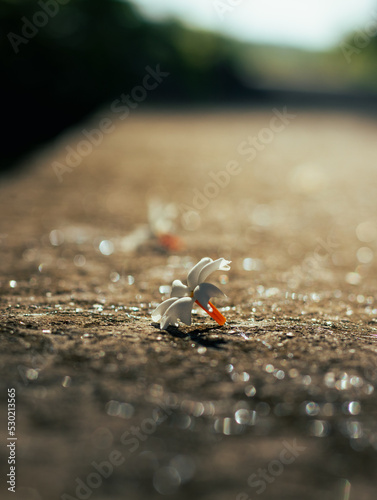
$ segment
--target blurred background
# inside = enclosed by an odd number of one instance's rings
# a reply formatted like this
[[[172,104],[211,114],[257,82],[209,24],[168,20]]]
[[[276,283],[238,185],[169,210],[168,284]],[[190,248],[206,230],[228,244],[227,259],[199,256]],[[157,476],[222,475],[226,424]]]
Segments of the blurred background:
[[[182,500],[224,500],[254,497],[248,477],[275,462],[284,441],[296,440],[308,449],[269,486],[263,500],[359,500],[375,498],[377,455],[377,172],[376,166],[377,108],[377,0],[0,0],[2,128],[0,199],[0,434],[6,429],[6,385],[17,388],[17,488],[16,500],[46,500],[77,497],[77,477],[84,481],[115,447],[125,454],[126,462],[90,496],[91,500],[159,499],[166,493]],[[205,255],[232,260],[231,271],[210,276],[228,297],[215,302],[229,321],[220,330],[198,311],[193,311],[193,325],[163,332],[150,320],[153,309],[170,295],[172,280],[186,279],[188,270]],[[172,410],[170,415],[133,454],[122,443],[121,436],[154,417],[158,401]],[[114,128],[101,143],[95,136],[106,116]],[[145,91],[147,73],[163,83]],[[0,446],[0,467],[6,463],[7,447]],[[95,146],[86,141],[88,128]]]
[[[0,54],[3,68],[1,82],[3,133],[1,170],[10,169],[25,155],[102,107],[109,106],[120,94],[129,92],[144,77],[146,65],[154,68],[159,64],[162,70],[170,73],[169,78],[153,92],[148,93],[146,106],[243,105],[258,107],[282,100],[286,104],[348,108],[376,113],[377,2],[373,0],[321,0],[304,2],[297,0],[192,0],[188,3],[169,0],[18,0],[0,0],[1,33]]]

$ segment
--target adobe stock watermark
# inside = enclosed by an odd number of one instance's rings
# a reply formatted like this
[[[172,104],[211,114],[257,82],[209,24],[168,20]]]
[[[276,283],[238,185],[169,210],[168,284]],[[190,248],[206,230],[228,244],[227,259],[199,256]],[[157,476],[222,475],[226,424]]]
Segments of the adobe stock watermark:
[[[40,32],[38,31],[47,25],[51,18],[55,17],[60,12],[60,6],[68,4],[71,0],[39,0],[37,3],[41,10],[36,11],[30,20],[25,15],[20,19],[23,23],[21,30],[22,36],[13,32],[9,32],[7,36],[10,43],[16,55],[20,52],[20,45],[25,45]]]
[[[369,20],[362,29],[358,30],[354,35],[351,43],[343,42],[340,47],[345,58],[348,64],[350,64],[352,60],[352,56],[360,54],[364,48],[365,48],[370,44],[372,39],[377,35],[377,12],[372,12]]]
[[[222,20],[224,19],[227,14],[233,12],[237,6],[238,6],[244,2],[246,0],[213,0],[212,4],[217,13],[218,17]]]
[[[318,279],[323,271],[324,271],[329,259],[334,252],[339,248],[340,244],[332,234],[329,234],[325,240],[321,238],[317,238],[317,244],[313,252],[307,255],[300,266],[296,266],[292,269],[283,274],[283,279],[294,288],[298,286],[299,283],[308,279]]]
[[[238,160],[233,160],[228,162],[225,168],[216,172],[211,171],[207,174],[212,179],[203,185],[202,189],[196,188],[193,191],[193,197],[191,205],[185,204],[180,204],[179,209],[183,227],[187,230],[196,230],[200,222],[200,212],[208,206],[211,200],[215,199],[223,189],[227,188],[233,178],[237,176],[243,172],[243,167]],[[273,116],[270,119],[267,126],[261,129],[256,136],[248,136],[237,146],[237,151],[240,156],[245,158],[246,162],[251,162],[255,160],[259,153],[265,149],[274,139],[276,135],[284,131],[286,128],[297,115],[288,112],[286,105],[281,112],[275,108],[272,109]]]
[[[284,471],[285,467],[293,463],[308,447],[298,445],[297,441],[295,438],[292,443],[283,440],[283,447],[276,459],[270,461],[265,468],[259,468],[257,472],[250,474],[247,480],[248,486],[251,488],[256,488],[255,493],[259,495],[266,491],[268,485],[274,482]],[[251,497],[246,492],[242,492],[237,495],[235,500],[252,500],[253,496]]]
[[[81,133],[84,138],[75,145],[75,147],[69,146],[64,147],[67,153],[65,159],[65,163],[54,161],[52,167],[59,182],[63,182],[63,175],[72,171],[81,164],[82,160],[93,152],[94,149],[100,146],[105,136],[115,130],[115,124],[113,119],[109,118],[103,118],[98,124],[96,128],[90,130],[82,129]],[[110,110],[112,114],[119,114],[118,118],[122,120],[126,119],[130,114],[134,110],[147,98],[148,92],[156,89],[171,73],[162,71],[159,64],[154,69],[149,66],[145,68],[146,72],[140,85],[133,87],[129,94],[122,94],[111,103]]]
[[[104,480],[109,479],[116,469],[123,465],[126,459],[124,452],[114,449],[109,452],[106,460],[100,462],[92,461],[90,464],[93,470],[84,478],[76,477],[75,496],[64,492],[60,497],[61,500],[88,500],[92,495],[94,490],[100,488]],[[125,447],[128,457],[137,451],[142,443],[144,443],[156,430],[159,425],[163,422],[172,414],[172,410],[161,402],[159,402],[152,412],[152,417],[143,419],[140,426],[131,426],[129,430],[125,431],[120,438],[120,444]]]

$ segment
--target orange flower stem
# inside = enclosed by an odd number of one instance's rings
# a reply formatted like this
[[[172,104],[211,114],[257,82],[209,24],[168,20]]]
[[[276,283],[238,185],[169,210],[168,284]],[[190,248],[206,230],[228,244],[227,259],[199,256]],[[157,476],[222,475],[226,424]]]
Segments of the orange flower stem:
[[[212,310],[208,310],[196,300],[195,303],[199,305],[203,310],[221,326],[225,324],[226,320],[226,319],[216,307],[210,302],[208,302],[209,306]]]

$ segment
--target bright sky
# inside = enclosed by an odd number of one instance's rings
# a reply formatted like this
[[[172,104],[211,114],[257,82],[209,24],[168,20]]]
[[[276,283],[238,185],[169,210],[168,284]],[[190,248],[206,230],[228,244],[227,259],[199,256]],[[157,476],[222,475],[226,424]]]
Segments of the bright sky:
[[[324,49],[337,45],[344,35],[354,30],[360,30],[372,23],[377,24],[377,0],[131,0],[135,5],[139,6],[144,14],[153,19],[164,19],[168,17],[176,17],[189,25],[219,31],[230,36],[249,41],[263,43],[289,45],[313,50]]]

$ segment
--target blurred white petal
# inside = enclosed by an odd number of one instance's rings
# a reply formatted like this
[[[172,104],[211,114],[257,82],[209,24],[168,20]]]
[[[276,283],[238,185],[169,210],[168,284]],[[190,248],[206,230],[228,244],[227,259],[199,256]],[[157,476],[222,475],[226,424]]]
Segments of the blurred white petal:
[[[148,203],[148,216],[149,226],[153,234],[168,233],[174,231],[174,221],[176,218],[178,213],[176,208],[173,203],[167,204],[157,198],[151,198]]]
[[[176,324],[178,319],[187,325],[191,326],[191,312],[194,301],[194,299],[190,297],[182,297],[184,298],[175,299],[174,303],[167,309],[161,320],[160,327],[162,329],[166,329],[167,326]]]
[[[172,282],[172,287],[171,296],[174,297],[183,297],[189,295],[189,288],[183,284],[180,280],[176,280]]]
[[[176,298],[170,298],[161,303],[152,313],[152,320],[158,322],[164,314],[167,309],[178,299]]]
[[[212,273],[218,270],[227,271],[231,268],[230,267],[229,264],[232,262],[225,259],[221,258],[214,261],[212,261],[206,264],[200,271],[197,280],[197,284],[203,283],[206,278]]]
[[[208,302],[211,297],[224,297],[226,296],[219,288],[212,284],[208,283],[202,283],[195,288],[194,293],[194,299],[198,301],[201,305],[208,309]]]
[[[191,270],[188,274],[187,280],[188,286],[192,291],[199,282],[198,279],[200,273],[203,268],[213,262],[211,258],[207,257],[201,259]]]
[[[177,326],[179,325],[177,323],[172,321],[170,317],[164,316],[161,320],[160,325],[160,329],[163,330],[167,329],[170,325]]]

